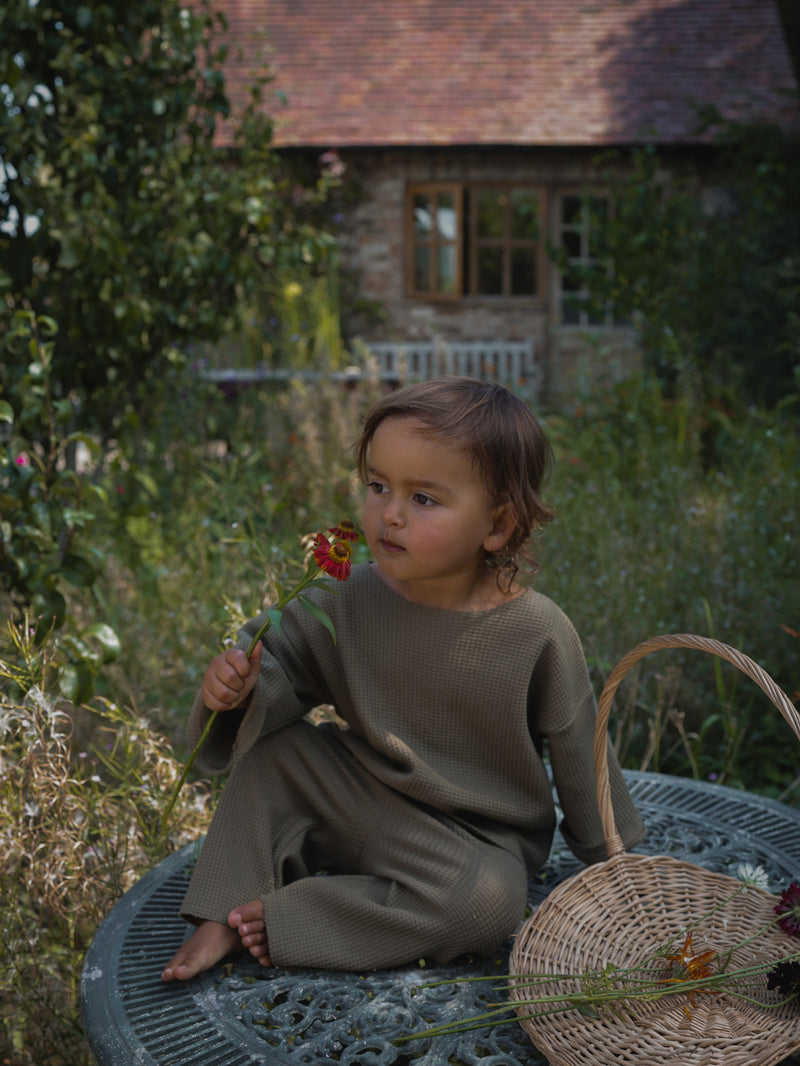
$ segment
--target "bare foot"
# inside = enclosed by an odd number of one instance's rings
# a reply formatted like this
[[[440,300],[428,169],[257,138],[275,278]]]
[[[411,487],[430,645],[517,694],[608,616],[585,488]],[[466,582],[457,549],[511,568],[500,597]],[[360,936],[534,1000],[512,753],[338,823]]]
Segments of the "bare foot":
[[[263,965],[268,966],[272,965],[269,953],[263,903],[259,900],[235,908],[228,916],[228,923],[232,930],[236,931],[243,947]]]
[[[208,920],[199,925],[166,966],[162,973],[162,980],[167,981],[177,980],[184,981],[213,966],[228,954],[241,948],[241,942],[237,931],[222,923]]]

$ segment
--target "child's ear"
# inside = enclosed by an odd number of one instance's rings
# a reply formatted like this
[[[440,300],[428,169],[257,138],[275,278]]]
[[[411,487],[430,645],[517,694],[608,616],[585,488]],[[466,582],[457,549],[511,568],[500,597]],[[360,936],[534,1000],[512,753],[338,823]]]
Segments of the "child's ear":
[[[491,531],[484,541],[483,546],[486,551],[492,553],[502,550],[514,532],[517,523],[513,509],[510,504],[502,504],[494,511],[493,522]]]

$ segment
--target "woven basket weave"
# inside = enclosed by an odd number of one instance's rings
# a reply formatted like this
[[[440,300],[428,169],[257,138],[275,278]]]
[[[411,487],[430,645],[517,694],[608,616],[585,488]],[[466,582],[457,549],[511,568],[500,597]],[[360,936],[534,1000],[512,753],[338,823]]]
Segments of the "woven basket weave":
[[[603,970],[610,962],[621,968],[639,965],[669,941],[680,946],[687,927],[693,927],[694,953],[712,949],[720,954],[758,932],[774,918],[775,895],[750,886],[712,914],[742,883],[673,857],[626,854],[618,833],[611,804],[607,757],[607,721],[615,691],[631,666],[654,650],[680,647],[708,651],[736,665],[763,689],[800,739],[800,715],[787,696],[757,664],[737,650],[709,638],[674,633],[644,641],[625,656],[610,675],[599,700],[594,749],[598,794],[608,860],[588,867],[556,888],[520,929],[510,957],[511,997],[524,1029],[553,1066],[653,1066],[675,1062],[685,1066],[774,1066],[800,1047],[800,1004],[796,1001],[768,1009],[763,1004],[781,1002],[777,992],[767,990],[767,975],[758,975],[736,988],[759,1002],[748,1002],[723,992],[718,994],[680,993],[645,1002],[630,1002],[625,1012],[600,1011],[598,1017],[587,1017],[576,1009],[529,1018],[532,1008],[521,1003],[535,993],[513,979],[540,975],[578,975]],[[726,970],[781,960],[800,945],[776,925],[732,955]],[[535,995],[556,995],[582,990],[577,976],[537,985]]]

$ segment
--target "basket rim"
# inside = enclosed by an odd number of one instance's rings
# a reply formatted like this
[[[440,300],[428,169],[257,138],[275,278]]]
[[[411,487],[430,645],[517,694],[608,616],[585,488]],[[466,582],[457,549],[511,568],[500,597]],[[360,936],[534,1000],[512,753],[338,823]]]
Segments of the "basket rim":
[[[672,633],[655,636],[642,641],[621,658],[608,677],[598,700],[598,708],[594,734],[594,757],[598,805],[602,822],[606,851],[609,859],[626,851],[616,825],[611,796],[609,768],[609,748],[608,727],[611,708],[618,687],[630,669],[639,661],[654,651],[679,648],[705,651],[729,662],[751,678],[766,694],[800,741],[800,713],[788,696],[759,664],[738,649],[709,637],[686,633]]]

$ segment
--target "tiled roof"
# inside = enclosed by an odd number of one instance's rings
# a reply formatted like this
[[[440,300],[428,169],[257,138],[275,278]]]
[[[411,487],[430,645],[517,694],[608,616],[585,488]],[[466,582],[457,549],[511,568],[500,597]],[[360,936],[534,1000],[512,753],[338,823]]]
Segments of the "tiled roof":
[[[696,140],[694,103],[712,103],[730,118],[763,117],[780,120],[798,112],[785,91],[796,88],[774,0],[216,0],[216,7],[226,13],[232,39],[243,54],[228,66],[228,86],[234,98],[244,90],[258,47],[264,48],[274,78],[266,107],[277,121],[276,142],[279,146],[524,145],[592,145],[633,143],[648,140],[673,143]]]

